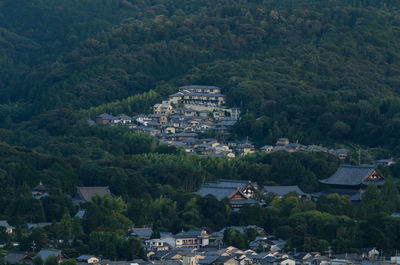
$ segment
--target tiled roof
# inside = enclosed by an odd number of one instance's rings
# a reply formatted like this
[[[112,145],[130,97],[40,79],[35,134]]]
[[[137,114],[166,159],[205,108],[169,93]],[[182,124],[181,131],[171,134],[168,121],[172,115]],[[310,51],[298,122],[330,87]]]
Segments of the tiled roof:
[[[77,187],[76,201],[80,201],[87,202],[91,201],[92,198],[97,195],[99,196],[112,195],[110,191],[108,186],[100,186],[96,187]]]
[[[9,251],[5,257],[4,257],[6,262],[9,264],[15,264],[20,263],[22,259],[26,256],[27,256],[26,252],[20,251]]]
[[[191,229],[185,232],[184,231],[179,233],[175,235],[174,234],[174,238],[195,238],[201,235],[201,234],[203,230],[201,229]]]
[[[99,115],[96,117],[104,120],[110,120],[115,118],[115,117],[109,114],[105,113]]]
[[[373,166],[359,166],[341,165],[335,173],[330,177],[326,179],[320,180],[321,183],[326,184],[340,185],[355,186],[362,184],[366,184],[365,179],[377,169]],[[379,185],[383,184],[382,180],[378,182],[373,182]]]
[[[209,195],[207,194],[213,195],[216,199],[220,201],[227,197],[229,197],[235,193],[237,189],[238,188],[225,187],[209,186],[211,187],[203,186],[197,191],[197,195],[198,194],[204,197],[205,196]]]
[[[38,254],[42,259],[43,261],[47,261],[46,260],[49,256],[53,255],[57,257],[62,253],[61,250],[46,249],[42,249]]]
[[[0,227],[5,227],[7,229],[14,229],[14,227],[9,225],[7,221],[5,220],[0,220]]]
[[[275,194],[279,196],[284,196],[289,193],[291,192],[295,192],[302,196],[307,195],[297,186],[264,186],[263,191],[266,192],[270,192]]]
[[[140,237],[146,238],[150,238],[153,232],[152,228],[131,228],[132,233],[137,236]]]

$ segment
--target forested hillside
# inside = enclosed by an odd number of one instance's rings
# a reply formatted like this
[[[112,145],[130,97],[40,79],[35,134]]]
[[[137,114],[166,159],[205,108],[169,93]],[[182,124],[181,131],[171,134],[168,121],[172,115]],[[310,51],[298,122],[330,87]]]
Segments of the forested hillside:
[[[0,21],[2,44],[0,96],[0,120],[17,122],[55,108],[86,108],[126,97],[153,89],[162,95],[175,90],[177,86],[191,84],[208,84],[221,86],[228,95],[229,105],[242,107],[247,114],[235,132],[240,137],[248,136],[259,143],[270,143],[281,135],[306,143],[319,142],[351,142],[371,146],[384,146],[398,151],[399,112],[400,108],[399,96],[399,1],[240,1],[126,1],[119,0],[99,1],[2,1]]]
[[[321,189],[318,179],[328,178],[337,168],[340,162],[337,158],[325,153],[290,153],[257,154],[233,159],[191,156],[176,148],[162,145],[150,137],[132,133],[124,127],[89,126],[86,119],[102,112],[136,114],[151,111],[151,106],[184,85],[200,84],[220,86],[230,107],[241,107],[242,115],[230,137],[238,139],[250,138],[257,146],[275,143],[280,136],[305,144],[323,144],[330,147],[381,148],[398,158],[400,153],[400,1],[394,0],[305,0],[209,0],[2,0],[0,4],[0,220],[7,219],[21,231],[14,238],[0,231],[0,243],[22,242],[19,250],[29,250],[31,241],[46,238],[38,248],[49,246],[49,240],[59,240],[61,235],[73,242],[57,245],[73,257],[81,253],[101,254],[111,259],[143,257],[141,252],[128,253],[124,248],[139,249],[136,241],[124,241],[124,229],[132,224],[153,226],[154,231],[177,231],[193,227],[206,227],[213,232],[227,225],[256,224],[289,241],[287,246],[309,251],[325,251],[331,245],[334,252],[342,253],[373,245],[392,252],[399,248],[399,220],[389,216],[400,209],[398,190],[399,164],[379,169],[388,180],[381,193],[374,186],[365,193],[361,206],[352,206],[348,197],[330,196],[316,202],[291,196],[280,199],[263,198],[271,207],[246,207],[235,213],[227,201],[218,201],[210,196],[202,198],[192,193],[205,181],[223,178],[251,180],[261,185],[299,185],[305,192],[315,192]],[[77,211],[70,200],[78,186],[109,186],[116,199],[100,198],[86,205],[89,214],[81,221],[71,218]],[[50,231],[39,230],[31,235],[23,226],[29,222],[60,222],[73,222],[74,230],[54,224]],[[30,191],[40,181],[51,187],[50,197],[40,201],[32,198]],[[113,248],[98,242],[112,242]]]

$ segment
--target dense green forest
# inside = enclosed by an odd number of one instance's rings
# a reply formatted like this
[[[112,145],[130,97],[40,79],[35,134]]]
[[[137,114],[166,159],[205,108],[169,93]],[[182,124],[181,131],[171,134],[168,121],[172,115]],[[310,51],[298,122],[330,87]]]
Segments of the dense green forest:
[[[360,207],[351,205],[347,197],[327,196],[316,202],[291,196],[282,199],[264,198],[270,207],[245,207],[239,212],[233,212],[228,201],[219,202],[213,197],[200,198],[192,193],[205,181],[222,178],[249,179],[261,185],[299,185],[306,193],[321,190],[318,180],[330,176],[340,163],[335,157],[322,153],[293,153],[258,154],[232,159],[190,156],[178,149],[158,144],[152,137],[134,134],[122,127],[87,126],[87,118],[102,112],[136,114],[151,111],[151,106],[183,85],[199,84],[220,86],[227,96],[228,106],[241,107],[243,114],[232,133],[232,138],[242,139],[248,137],[258,145],[273,144],[280,136],[306,144],[344,145],[356,148],[383,148],[396,157],[400,154],[400,1],[355,0],[351,1],[297,0],[190,1],[176,0],[2,0],[0,7],[0,220],[6,219],[20,231],[13,236],[0,231],[0,243],[19,240],[21,250],[28,250],[33,239],[42,249],[61,237],[66,240],[58,245],[71,256],[89,252],[113,259],[128,259],[144,256],[136,239],[125,240],[125,228],[132,224],[152,226],[155,231],[178,231],[192,227],[206,227],[213,232],[227,225],[256,224],[288,241],[288,248],[325,251],[330,244],[337,253],[356,251],[362,247],[376,246],[389,252],[399,248],[400,221],[389,215],[400,209],[398,190],[399,164],[379,169],[389,181],[381,191],[369,186]],[[86,205],[87,215],[83,221],[71,218],[77,211],[70,199],[78,185],[108,185],[117,199],[99,198]],[[32,198],[30,191],[40,181],[51,187],[51,196],[41,201]],[[29,222],[55,222],[51,227],[29,233],[23,225]],[[233,234],[228,241],[242,248],[248,243]]]
[[[102,1],[2,1],[0,8],[1,44],[0,121],[4,124],[21,121],[53,109],[66,108],[72,109],[92,107],[153,89],[163,96],[176,90],[176,86],[190,84],[208,84],[220,86],[228,96],[229,105],[241,107],[247,115],[234,131],[238,137],[248,136],[259,144],[272,143],[277,137],[284,136],[307,144],[315,142],[333,144],[337,142],[355,143],[370,146],[383,146],[397,153],[399,149],[399,53],[399,1],[270,1],[151,1],[106,0]]]

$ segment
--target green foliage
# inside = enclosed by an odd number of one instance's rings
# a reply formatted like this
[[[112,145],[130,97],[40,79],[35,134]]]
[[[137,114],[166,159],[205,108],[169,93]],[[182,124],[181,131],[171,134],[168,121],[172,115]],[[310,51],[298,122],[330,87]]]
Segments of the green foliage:
[[[36,265],[43,265],[43,261],[41,257],[42,256],[37,255],[39,256],[37,256],[34,258],[33,259],[33,264]]]
[[[48,256],[44,263],[44,265],[57,265],[58,263],[58,258],[56,256],[52,255],[51,255],[49,256]]]

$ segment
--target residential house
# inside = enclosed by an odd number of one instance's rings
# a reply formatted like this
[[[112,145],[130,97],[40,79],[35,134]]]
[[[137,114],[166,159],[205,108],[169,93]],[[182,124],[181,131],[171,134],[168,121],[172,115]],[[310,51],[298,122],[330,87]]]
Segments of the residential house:
[[[43,222],[41,223],[29,223],[27,224],[28,230],[30,230],[38,228],[42,228],[47,227],[52,225],[52,223],[50,222]]]
[[[276,143],[276,146],[285,146],[289,144],[289,139],[287,138],[279,138]]]
[[[377,160],[376,163],[377,165],[388,166],[392,165],[396,163],[393,159],[380,159],[382,160]]]
[[[179,87],[179,91],[182,92],[186,92],[186,91],[190,92],[201,93],[213,94],[217,94],[221,93],[221,89],[219,87],[213,86],[194,85],[188,85],[190,86],[185,86]]]
[[[175,242],[175,247],[177,248],[184,247],[188,247],[197,248],[207,246],[209,245],[209,240],[210,236],[207,232],[206,230],[202,229],[192,229],[184,233],[183,231],[175,235],[174,234]]]
[[[97,116],[96,117],[96,123],[105,125],[109,124],[113,123],[112,122],[115,118],[115,117],[111,115],[106,113],[103,113]]]
[[[165,240],[161,239],[149,239],[145,241],[145,246],[147,250],[151,250],[157,252],[161,251],[165,251],[169,249],[170,249],[170,247],[168,243]]]
[[[44,262],[45,262],[49,256],[55,256],[57,259],[59,263],[60,263],[67,258],[61,250],[49,249],[41,249],[41,250],[37,255],[38,257],[39,255]]]
[[[172,105],[165,101],[164,101],[160,104],[155,104],[153,107],[153,113],[156,114],[167,115],[171,113],[172,113],[173,107]]]
[[[249,142],[244,142],[246,143],[239,144],[236,146],[235,151],[237,155],[241,155],[241,156],[249,154],[256,152],[255,151],[254,145]]]
[[[8,264],[14,265],[15,264],[32,264],[32,259],[28,254],[27,252],[21,251],[8,251],[4,258],[4,261]]]
[[[0,220],[0,227],[4,227],[6,232],[6,233],[10,234],[14,232],[15,229],[16,228],[8,224],[9,223],[5,220]]]
[[[100,258],[97,257],[93,255],[83,254],[76,258],[76,261],[79,263],[86,263],[91,264],[98,263],[100,262]]]
[[[132,118],[125,114],[120,114],[118,115],[111,121],[115,124],[121,124],[125,125],[131,123],[132,123]]]
[[[338,157],[339,159],[344,160],[348,157],[349,153],[349,151],[345,149],[336,149],[332,150],[329,150],[328,152]]]
[[[265,145],[263,146],[259,149],[263,152],[267,153],[271,153],[273,151],[274,147],[270,145]]]
[[[362,254],[362,258],[372,259],[375,258],[380,255],[380,252],[375,248],[377,247],[372,247],[370,248],[363,248],[361,252]]]
[[[150,239],[153,232],[152,228],[139,228],[131,227],[130,230],[130,235],[138,238],[144,240]]]

